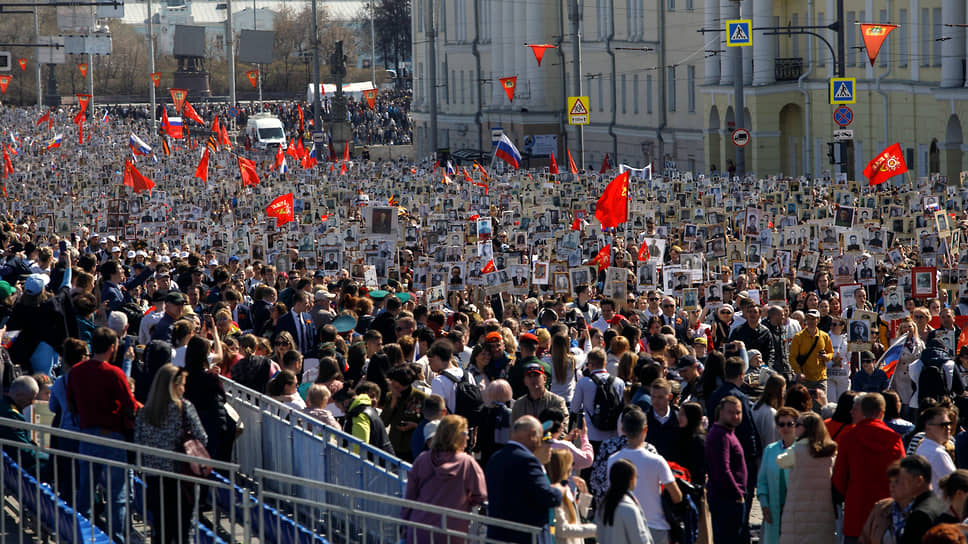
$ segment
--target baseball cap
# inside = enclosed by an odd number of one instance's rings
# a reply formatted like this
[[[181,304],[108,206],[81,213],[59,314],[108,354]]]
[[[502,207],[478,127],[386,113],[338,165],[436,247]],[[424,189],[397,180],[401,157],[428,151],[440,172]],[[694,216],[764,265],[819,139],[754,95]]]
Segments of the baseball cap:
[[[875,361],[876,359],[874,355],[871,351],[865,351],[867,350],[860,352],[860,358],[861,362]]]
[[[210,266],[217,267],[219,264],[217,260],[218,259],[212,259],[208,262],[208,266]]]
[[[119,252],[121,251],[120,247],[116,246],[113,246],[111,249],[111,253]]]
[[[50,280],[48,276],[44,274],[30,274],[25,281],[24,290],[25,294],[32,295],[39,295],[48,284]]]
[[[686,355],[678,358],[676,365],[676,369],[681,369],[693,366],[698,362],[696,358],[690,355]]]
[[[166,303],[169,303],[181,305],[186,305],[187,301],[186,297],[182,293],[175,291],[177,292],[171,292],[166,295],[165,300]]]
[[[706,338],[702,336],[697,337],[693,339],[693,344],[700,344],[706,346],[708,345],[708,342]]]
[[[820,314],[818,310],[814,309],[811,309],[806,312],[805,316],[809,317],[820,318]]]
[[[233,255],[227,260],[230,262],[236,262],[240,261],[240,258],[238,256],[234,255]]]
[[[504,340],[500,333],[496,331],[492,331],[485,336],[485,342],[500,342]]]
[[[126,255],[128,259],[132,259],[135,258],[136,254],[137,253],[133,250],[128,250],[128,251]]]
[[[6,298],[16,293],[16,289],[12,286],[6,281],[0,280],[0,298]]]
[[[524,373],[527,374],[532,373],[536,373],[545,374],[543,366],[539,363],[532,362],[525,365],[524,368]]]
[[[520,337],[520,341],[530,341],[536,343],[540,342],[539,341],[538,337],[534,334],[529,332],[524,332]]]

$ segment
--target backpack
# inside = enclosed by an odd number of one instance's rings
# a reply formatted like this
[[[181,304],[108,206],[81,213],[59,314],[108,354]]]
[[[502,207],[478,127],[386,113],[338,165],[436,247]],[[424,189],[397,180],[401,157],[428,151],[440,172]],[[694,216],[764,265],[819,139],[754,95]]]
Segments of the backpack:
[[[927,364],[923,364],[917,385],[917,393],[919,402],[926,398],[932,398],[939,401],[950,396],[950,392],[943,368],[935,365]]]
[[[614,390],[613,385],[615,378],[611,375],[605,380],[596,379],[593,375],[589,377],[596,386],[596,391],[594,401],[594,409],[589,412],[590,423],[597,429],[603,431],[610,431],[617,430],[617,424],[623,408],[623,400],[621,395]]]
[[[682,494],[682,501],[678,504],[673,504],[667,491],[662,490],[661,501],[665,519],[670,526],[669,535],[669,542],[679,544],[693,544],[698,541],[699,531],[699,510],[697,506],[703,493],[691,483],[691,476],[688,470],[673,462],[667,462],[671,469]]]
[[[484,406],[482,391],[480,387],[469,380],[469,372],[465,369],[460,380],[456,379],[453,375],[444,371],[440,374],[455,383],[455,414],[464,417],[468,422],[468,426],[472,428],[479,426],[482,418]]]

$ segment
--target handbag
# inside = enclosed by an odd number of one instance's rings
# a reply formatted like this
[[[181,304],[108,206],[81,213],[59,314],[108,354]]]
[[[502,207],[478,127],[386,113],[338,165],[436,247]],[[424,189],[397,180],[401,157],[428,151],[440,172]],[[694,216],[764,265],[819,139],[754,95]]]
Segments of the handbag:
[[[181,441],[181,452],[190,456],[206,459],[211,459],[211,458],[204,444],[194,436],[189,426],[185,409],[183,406],[182,413],[183,437]],[[212,467],[193,461],[183,463],[180,472],[189,475],[206,478],[212,473]]]

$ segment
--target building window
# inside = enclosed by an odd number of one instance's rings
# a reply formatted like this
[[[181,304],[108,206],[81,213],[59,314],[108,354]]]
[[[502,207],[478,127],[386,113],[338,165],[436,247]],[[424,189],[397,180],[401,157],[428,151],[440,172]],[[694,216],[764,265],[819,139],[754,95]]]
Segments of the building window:
[[[687,67],[688,87],[688,112],[696,112],[696,102],[695,81],[696,83],[695,68],[694,64]]]
[[[932,54],[933,58],[932,62],[932,66],[940,67],[941,63],[942,55],[941,51],[942,47],[942,43],[939,39],[943,37],[943,31],[942,8],[932,8],[933,24],[933,33],[931,36],[933,43]]]
[[[653,79],[652,75],[646,75],[646,107],[648,115],[653,113]]]
[[[856,66],[861,67],[866,66],[868,62],[866,56],[866,47],[864,43],[862,34],[858,31],[855,30],[856,42],[851,49],[856,52],[862,52],[860,53],[856,53],[857,59]],[[867,22],[866,11],[859,11],[857,21],[862,22]],[[855,25],[855,29],[860,28]],[[851,41],[848,44],[855,42]]]
[[[675,11],[675,0],[668,0],[668,10],[671,11]]]
[[[627,113],[627,106],[626,108],[627,100],[626,75],[622,73],[621,78],[621,92],[622,112],[623,114]]]
[[[676,111],[676,78],[675,66],[667,67],[667,79],[668,87],[667,98],[668,108],[670,112]]]
[[[446,43],[447,39],[446,33],[447,23],[447,19],[446,2],[440,2],[440,16],[437,22],[437,29],[440,36],[442,40]]]
[[[686,9],[691,11],[692,10],[694,9],[694,0],[686,0]]]
[[[845,42],[847,49],[845,56],[845,64],[849,66],[854,66],[857,62],[856,50],[852,46],[857,43],[857,35],[855,23],[857,20],[857,14],[853,11],[848,11],[846,15],[846,31]]]
[[[899,9],[899,27],[895,32],[899,32],[898,39],[898,49],[899,53],[898,64],[899,67],[907,67],[910,53],[908,44],[909,36],[909,32],[907,27],[908,19],[908,10],[904,9]]]
[[[632,92],[633,94],[633,113],[638,115],[639,111],[639,74],[633,74]]]
[[[931,58],[931,49],[933,42],[931,33],[930,8],[921,8],[920,33],[921,33],[920,62],[920,66],[930,66]]]

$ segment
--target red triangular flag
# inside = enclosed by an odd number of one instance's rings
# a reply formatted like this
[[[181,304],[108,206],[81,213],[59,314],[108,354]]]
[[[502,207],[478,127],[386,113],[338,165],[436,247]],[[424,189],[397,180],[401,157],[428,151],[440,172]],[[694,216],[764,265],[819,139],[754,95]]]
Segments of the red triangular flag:
[[[493,258],[488,261],[488,262],[481,270],[481,274],[486,274],[491,273],[496,271],[496,267]]]
[[[877,185],[887,180],[896,175],[904,173],[908,170],[903,157],[903,151],[899,143],[895,144],[887,148],[871,161],[863,171],[863,175],[869,179],[869,186]]]
[[[373,110],[375,107],[375,103],[377,95],[377,89],[369,89],[362,92],[364,96],[370,109]]]
[[[296,146],[295,150],[296,156],[301,161],[307,154],[306,150],[301,139],[296,142]]]
[[[648,261],[650,258],[650,250],[648,244],[648,240],[644,240],[639,249],[637,257],[638,261]]]
[[[213,121],[211,129],[211,131],[215,134],[216,138],[220,138],[221,133],[220,124],[217,116],[216,116]]]
[[[559,171],[557,163],[555,157],[554,153],[551,153],[550,158],[550,168],[549,170],[550,174],[556,175],[559,174]]]
[[[187,97],[188,90],[184,89],[179,89],[171,88],[170,92],[175,109],[176,113],[180,115],[185,101]]]
[[[186,100],[184,104],[183,115],[186,118],[194,121],[203,126],[205,123],[190,103]]]
[[[80,109],[80,113],[85,113],[88,106],[92,95],[86,94],[77,94],[78,102]]]
[[[253,88],[256,88],[258,85],[259,74],[258,70],[250,70],[245,73],[249,80]]]
[[[82,78],[86,78],[87,77],[88,69],[89,67],[87,63],[80,63],[79,65],[78,63],[78,68],[82,76]]]
[[[238,164],[242,180],[243,186],[254,185],[259,183],[259,179],[256,170],[254,161],[242,157],[238,157]]]
[[[7,175],[14,173],[14,168],[11,160],[6,146],[4,146],[3,151],[3,175],[4,179]]]
[[[510,102],[514,102],[513,101],[516,85],[517,76],[513,76],[509,77],[500,78],[499,80],[508,97]]]
[[[860,23],[860,28],[869,59],[870,65],[873,66],[880,49],[884,41],[890,32],[894,30],[899,25],[889,24],[878,24]]]
[[[28,60],[25,58],[22,58],[18,59],[19,66],[20,66],[22,71],[26,71]]]
[[[596,203],[595,217],[599,220],[603,228],[614,228],[626,221],[628,213],[628,188],[629,170],[620,174],[609,183]]]
[[[536,59],[539,68],[542,60],[546,50],[550,48],[554,48],[557,46],[546,44],[527,44],[532,50]]]
[[[0,94],[5,94],[6,91],[9,84],[13,77],[9,75],[0,75]]]
[[[582,227],[582,221],[580,218],[576,217],[572,223],[570,229],[576,231],[580,231]]]
[[[569,170],[572,175],[577,175],[578,171],[577,167],[570,153],[570,149],[566,146],[566,151],[568,160]]]
[[[602,165],[600,169],[600,174],[605,174],[611,167],[610,168],[609,154],[607,153],[603,161]]]
[[[611,245],[609,244],[604,247],[589,261],[584,265],[597,265],[599,272],[610,267],[610,259]]]
[[[151,80],[155,88],[158,88],[160,84],[161,80],[161,72],[155,72],[149,74]]]
[[[209,159],[209,151],[208,147],[206,147],[202,157],[194,173],[194,177],[202,179],[207,186],[207,174]]]
[[[226,128],[223,124],[220,128],[221,129],[220,136],[220,144],[225,147],[229,149],[233,147]]]
[[[149,179],[140,173],[129,160],[126,160],[123,178],[123,184],[133,188],[135,193],[139,193],[144,190],[146,190],[150,193],[155,184]]]
[[[293,193],[290,192],[275,199],[267,206],[266,210],[267,216],[276,218],[276,228],[294,220],[294,214]]]

